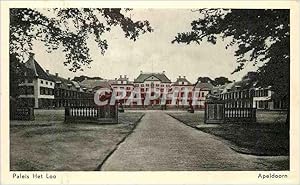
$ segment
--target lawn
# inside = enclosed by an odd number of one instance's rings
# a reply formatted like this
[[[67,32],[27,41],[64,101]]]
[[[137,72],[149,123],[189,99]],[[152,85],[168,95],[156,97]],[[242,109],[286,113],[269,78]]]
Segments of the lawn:
[[[25,126],[26,123],[12,121],[10,131],[10,169],[13,171],[28,171],[32,170],[37,171],[92,171],[96,169],[127,135],[131,133],[138,121],[144,114],[140,112],[127,112],[119,114],[119,118],[120,124],[107,125],[85,124],[67,124],[63,123],[63,110],[39,110],[35,112],[36,120],[28,124],[31,126]],[[38,124],[41,123],[46,123],[48,122],[52,124]]]
[[[196,128],[207,133],[212,134],[226,140],[231,147],[233,149],[239,152],[244,153],[256,155],[289,155],[289,133],[284,123],[286,118],[286,112],[277,112],[257,111],[257,123],[253,124],[247,123],[241,124],[228,124],[230,123],[215,125],[206,125],[204,122],[204,112],[197,112],[193,114],[185,112],[169,113],[169,115],[192,127]]]

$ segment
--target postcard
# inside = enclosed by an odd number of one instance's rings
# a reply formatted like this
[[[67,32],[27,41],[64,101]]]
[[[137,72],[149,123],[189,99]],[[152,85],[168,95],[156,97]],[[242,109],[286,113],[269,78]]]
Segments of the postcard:
[[[73,1],[1,1],[1,183],[6,184],[215,184],[299,184],[299,10],[297,1],[211,1]]]

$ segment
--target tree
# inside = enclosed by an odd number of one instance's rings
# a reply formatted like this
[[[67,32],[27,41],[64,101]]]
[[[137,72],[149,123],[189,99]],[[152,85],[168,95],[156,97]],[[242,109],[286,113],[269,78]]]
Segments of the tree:
[[[75,72],[78,70],[82,70],[82,65],[89,65],[92,60],[89,53],[89,49],[87,45],[87,40],[90,38],[94,38],[95,42],[97,42],[100,52],[104,54],[108,47],[108,41],[102,37],[103,33],[110,31],[113,26],[120,26],[125,33],[125,37],[134,41],[142,34],[153,31],[148,21],[138,21],[134,22],[131,18],[125,16],[123,13],[131,10],[127,9],[122,10],[118,8],[110,9],[106,8],[102,9],[98,8],[67,8],[43,9],[43,11],[48,11],[47,15],[36,9],[24,8],[14,8],[10,10],[10,54],[14,54],[21,56],[31,50],[32,50],[32,40],[38,40],[42,42],[46,45],[48,53],[61,47],[65,55],[64,65],[69,66],[69,70]]]
[[[191,31],[183,33],[179,33],[172,42],[183,43],[189,44],[192,42],[199,44],[206,39],[206,41],[216,45],[218,38],[225,40],[225,38],[230,40],[226,48],[233,46],[237,46],[238,47],[235,52],[235,56],[237,57],[237,68],[232,72],[234,73],[244,69],[245,66],[250,63],[254,65],[260,64],[258,71],[258,85],[263,87],[270,86],[281,99],[285,99],[289,102],[290,71],[289,67],[290,63],[290,26],[289,9],[199,9],[200,18],[191,22]]]
[[[94,80],[103,80],[103,78],[99,77],[90,77],[83,75],[82,75],[78,77],[77,76],[73,78],[73,81],[81,82],[85,80],[85,79]]]
[[[127,9],[122,10],[118,8],[113,9],[85,8],[80,9],[76,8],[69,8],[43,9],[43,13],[37,9],[23,8],[14,8],[10,10],[10,88],[11,96],[16,97],[17,86],[21,78],[19,74],[21,74],[20,69],[21,68],[22,56],[27,55],[32,49],[34,39],[43,42],[46,47],[48,52],[61,48],[65,54],[65,59],[64,64],[68,67],[70,71],[76,72],[78,70],[82,70],[82,66],[85,65],[89,67],[90,62],[92,61],[87,44],[87,40],[93,38],[98,45],[100,51],[103,55],[108,48],[108,41],[101,36],[106,32],[108,32],[115,26],[120,26],[124,33],[126,38],[134,41],[142,34],[153,31],[148,21],[134,21],[130,18],[125,16],[123,13],[131,10]]]
[[[228,78],[224,77],[217,77],[216,79],[215,77],[214,84],[215,86],[222,85],[224,85],[228,83],[232,83],[231,82]]]

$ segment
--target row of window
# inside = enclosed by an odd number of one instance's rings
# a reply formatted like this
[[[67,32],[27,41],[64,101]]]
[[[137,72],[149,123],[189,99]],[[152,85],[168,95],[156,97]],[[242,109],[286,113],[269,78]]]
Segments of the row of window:
[[[87,98],[95,96],[91,93],[83,92],[73,91],[62,89],[56,89],[55,92],[55,96],[59,97],[74,98]]]
[[[150,87],[150,84],[142,84],[138,85],[140,84],[135,84],[135,87],[140,87],[138,86],[143,87]],[[170,85],[166,85],[162,84],[161,85],[159,84],[155,84],[156,87],[170,87]],[[151,87],[154,87],[154,84],[151,84]]]
[[[230,99],[234,99],[249,98],[251,96],[250,91],[246,90],[244,91],[239,91],[231,92],[223,94],[221,94],[221,98],[224,100]]]
[[[53,83],[54,82],[51,82],[45,81],[46,86],[47,85],[50,84],[52,87]],[[44,81],[42,80],[39,81],[41,82],[39,83],[44,84]]]
[[[34,87],[32,86],[19,86],[18,89],[18,93],[21,95],[33,95],[34,93]]]
[[[31,78],[25,79],[27,78],[23,78],[19,80],[21,80],[21,83],[33,83],[33,79]]]
[[[40,87],[40,95],[54,95],[54,90],[52,88]]]
[[[114,89],[124,89],[124,87],[114,87]],[[131,90],[133,88],[129,87],[126,87],[126,90]]]
[[[260,90],[256,90],[255,93],[255,97],[264,97],[268,96],[268,89],[258,89]]]

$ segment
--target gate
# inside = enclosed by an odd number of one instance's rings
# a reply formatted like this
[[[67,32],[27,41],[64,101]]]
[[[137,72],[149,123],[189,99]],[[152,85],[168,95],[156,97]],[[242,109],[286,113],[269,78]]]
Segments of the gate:
[[[14,107],[16,108],[11,108],[10,111],[10,119],[13,120],[18,120],[29,121],[33,121],[35,119],[34,114],[34,109],[30,107]]]
[[[208,101],[206,102],[205,103],[205,123],[224,123],[225,119],[224,118],[225,113],[224,104],[222,101]]]

